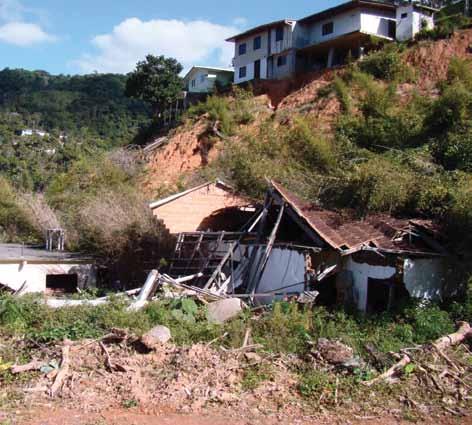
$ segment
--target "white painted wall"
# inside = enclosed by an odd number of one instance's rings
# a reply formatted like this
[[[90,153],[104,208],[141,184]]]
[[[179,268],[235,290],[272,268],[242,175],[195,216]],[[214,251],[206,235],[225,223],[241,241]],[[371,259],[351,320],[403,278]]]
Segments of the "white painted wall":
[[[261,78],[265,80],[267,73],[268,41],[269,35],[268,31],[264,31],[245,38],[240,40],[235,43],[235,56],[233,60],[234,72],[235,72],[234,81],[237,84],[244,82],[249,81],[254,79],[254,63],[257,59],[261,61]],[[257,50],[253,50],[254,39],[259,36],[261,37],[261,48]],[[245,78],[239,78],[239,69],[244,66],[247,66],[247,73]],[[246,43],[246,54],[242,55],[239,55],[239,46],[244,43]]]
[[[441,259],[406,259],[404,266],[404,279],[405,285],[411,296],[417,298],[431,300],[441,300],[446,277],[446,269]]]
[[[207,93],[213,90],[214,84],[214,79],[210,78],[208,71],[204,69],[197,69],[192,71],[190,75],[186,78],[188,79],[187,84],[187,88],[188,92],[193,93]],[[195,86],[192,85],[192,81],[195,81]]]
[[[191,93],[211,93],[215,86],[217,79],[223,83],[232,83],[230,76],[231,74],[226,73],[222,72],[220,73],[216,70],[202,69],[198,68],[193,70],[186,78],[186,83],[187,91]],[[195,81],[195,87],[192,86],[192,81]]]
[[[395,12],[382,11],[373,9],[362,9],[361,14],[361,32],[379,37],[393,39],[389,37],[388,22],[391,21],[396,22],[396,16]]]
[[[434,18],[432,15],[428,15],[426,11],[414,7],[414,5],[398,6],[396,15],[397,23],[397,41],[405,41],[414,38],[422,29],[422,22],[424,21],[426,25],[426,28],[430,30],[434,28]],[[407,14],[407,18],[401,18],[402,14]]]
[[[4,285],[15,291],[19,290],[26,281],[25,287],[20,293],[31,293],[44,292],[46,289],[46,275],[78,274],[78,278],[79,288],[94,286],[96,281],[95,269],[92,265],[86,264],[40,264],[24,262],[22,263],[4,263],[0,264],[0,284]]]
[[[298,47],[302,47],[317,44],[334,39],[340,36],[357,31],[361,30],[360,10],[353,10],[323,21],[316,22],[305,26],[305,29],[297,28],[297,35],[304,36],[305,38]],[[334,22],[334,29],[333,33],[323,36],[322,31],[323,25],[330,22]],[[300,38],[297,36],[297,42],[300,42]]]
[[[411,297],[420,299],[435,300],[441,299],[446,276],[446,269],[441,259],[410,259],[405,259],[404,266],[404,283]],[[344,269],[350,271],[353,278],[353,297],[359,311],[365,311],[367,307],[368,283],[369,278],[381,280],[393,278],[396,273],[396,268],[388,266],[373,266],[366,263],[357,263],[350,256],[346,261]]]
[[[356,262],[350,257],[346,260],[345,269],[351,272],[353,277],[353,299],[359,311],[366,311],[367,307],[368,283],[368,278],[379,279],[388,279],[392,277],[396,274],[396,270],[394,267],[382,266],[372,266],[366,263],[362,264]]]

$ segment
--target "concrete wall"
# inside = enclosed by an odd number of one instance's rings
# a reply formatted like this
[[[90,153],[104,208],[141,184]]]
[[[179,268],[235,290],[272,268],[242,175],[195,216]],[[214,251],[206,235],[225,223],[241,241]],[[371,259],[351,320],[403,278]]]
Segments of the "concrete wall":
[[[404,283],[411,297],[415,298],[431,300],[437,300],[441,298],[446,275],[444,263],[441,259],[416,259],[410,258],[405,260],[404,265]],[[389,279],[394,277],[396,273],[396,268],[389,266],[376,266],[365,263],[358,263],[350,257],[345,261],[344,269],[352,273],[353,283],[353,295],[354,301],[360,311],[364,311],[367,309],[368,283],[369,278],[383,280]]]
[[[391,278],[396,274],[396,270],[394,267],[384,266],[373,266],[366,263],[356,263],[350,256],[346,262],[344,269],[349,271],[352,273],[353,281],[353,297],[355,305],[357,305],[358,310],[362,311],[366,311],[367,307],[368,283],[368,278],[379,279],[387,279]]]
[[[171,233],[176,234],[187,232],[193,232],[198,230],[201,223],[214,212],[229,207],[246,205],[248,202],[213,184],[212,185],[199,189],[177,199],[153,210],[154,215],[158,218],[162,220]]]
[[[27,293],[45,292],[46,288],[46,279],[47,275],[77,274],[79,288],[93,287],[96,283],[96,271],[94,266],[89,264],[49,264],[43,263],[43,264],[23,262],[15,263],[0,263],[0,284],[4,285],[15,291],[19,290],[25,283],[25,285],[21,292],[22,294]]]

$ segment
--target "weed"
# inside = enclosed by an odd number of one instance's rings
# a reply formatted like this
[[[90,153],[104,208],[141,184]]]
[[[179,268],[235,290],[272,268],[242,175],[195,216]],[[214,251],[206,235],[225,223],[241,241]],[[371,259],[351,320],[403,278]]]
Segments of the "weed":
[[[128,409],[130,409],[138,407],[139,404],[137,400],[133,399],[125,399],[127,400],[123,400],[122,403],[123,408]]]
[[[243,378],[241,384],[243,391],[251,391],[257,389],[263,382],[270,381],[274,376],[274,372],[269,364],[262,364],[245,369]]]

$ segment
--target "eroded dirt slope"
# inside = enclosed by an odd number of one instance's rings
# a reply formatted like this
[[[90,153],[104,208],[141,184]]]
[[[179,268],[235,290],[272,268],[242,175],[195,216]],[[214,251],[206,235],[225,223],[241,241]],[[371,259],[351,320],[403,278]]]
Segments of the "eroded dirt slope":
[[[232,138],[232,142],[237,143],[242,134],[252,133],[256,135],[258,126],[268,117],[274,114],[282,124],[290,122],[294,114],[300,113],[310,116],[321,131],[329,133],[341,110],[340,104],[336,96],[319,96],[319,90],[331,83],[337,72],[342,72],[340,69],[308,74],[295,78],[279,81],[263,81],[255,85],[256,103],[265,107],[266,112],[247,127],[241,126],[236,136]],[[193,124],[180,127],[170,136],[168,144],[152,154],[149,159],[148,175],[144,184],[145,191],[152,194],[162,187],[175,187],[182,177],[198,170],[217,157],[221,144],[209,144],[204,134],[208,123],[203,119]],[[399,88],[399,95],[406,101],[414,91],[419,90],[426,96],[437,96],[437,83],[447,78],[448,65],[453,57],[467,58],[472,57],[472,29],[456,32],[450,39],[435,41],[424,41],[411,46],[405,57],[406,62],[415,69],[417,76],[416,84],[402,84]]]

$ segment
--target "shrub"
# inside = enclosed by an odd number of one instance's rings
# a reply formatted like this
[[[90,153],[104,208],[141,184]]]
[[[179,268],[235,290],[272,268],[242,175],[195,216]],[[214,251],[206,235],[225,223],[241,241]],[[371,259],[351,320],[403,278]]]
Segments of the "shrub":
[[[472,94],[463,83],[459,82],[446,87],[440,97],[433,103],[430,115],[427,120],[428,126],[432,135],[438,134],[443,134],[450,130],[457,130],[461,126],[467,123],[471,116],[472,104]]]
[[[4,178],[0,176],[0,239],[4,242],[31,242],[41,240],[41,234],[35,227],[29,216],[23,207],[22,203],[8,181]]]
[[[187,117],[198,117],[207,114],[210,121],[215,122],[217,121],[222,132],[228,136],[232,135],[234,131],[235,120],[230,108],[230,99],[226,97],[222,97],[214,95],[213,96],[209,96],[205,102],[201,102],[190,107],[187,112]]]
[[[343,178],[333,181],[324,192],[322,199],[326,204],[338,207],[353,208],[361,215],[373,212],[379,212],[398,213],[410,211],[415,208],[418,191],[418,183],[417,178],[414,174],[378,156],[357,166]]]
[[[460,170],[472,172],[472,127],[467,127],[462,130],[449,132],[441,137],[437,137],[432,143],[431,148],[434,159],[446,169],[449,170]]]
[[[402,58],[397,46],[392,44],[379,51],[371,53],[359,62],[359,67],[361,71],[369,74],[375,77],[375,78],[390,81],[401,79],[405,80],[408,79],[412,79],[411,69],[409,68],[403,63]]]

